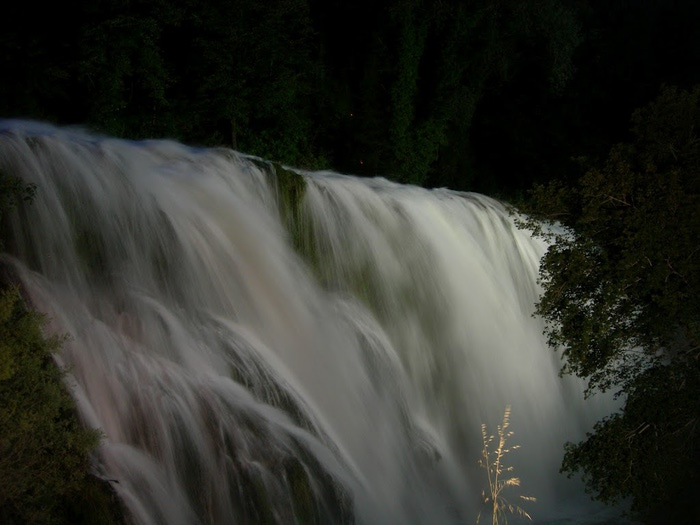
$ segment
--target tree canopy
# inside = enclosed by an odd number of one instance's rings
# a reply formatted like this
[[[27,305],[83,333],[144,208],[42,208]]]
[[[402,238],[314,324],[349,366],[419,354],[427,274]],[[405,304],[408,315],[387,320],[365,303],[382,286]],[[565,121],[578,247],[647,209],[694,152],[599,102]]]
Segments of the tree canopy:
[[[0,21],[0,69],[0,115],[83,125],[108,134],[131,138],[168,138],[209,146],[225,146],[302,168],[329,168],[352,174],[389,177],[403,182],[504,195],[522,192],[533,183],[575,175],[574,155],[604,156],[610,144],[625,139],[628,113],[651,99],[664,81],[687,88],[700,82],[700,51],[695,28],[700,6],[695,0],[568,0],[301,0],[113,1],[71,0],[50,5],[38,19],[31,3],[9,4]]]
[[[492,0],[457,1],[391,0],[314,0],[156,1],[73,0],[51,6],[39,20],[30,4],[14,3],[0,21],[0,66],[5,73],[0,84],[0,116],[29,117],[64,124],[87,125],[104,133],[132,138],[166,137],[204,145],[223,145],[300,167],[327,168],[362,175],[381,175],[412,183],[479,191],[523,190],[532,182],[570,169],[569,157],[584,144],[584,153],[596,153],[602,140],[617,132],[631,102],[649,97],[665,77],[658,64],[670,64],[669,56],[654,56],[640,67],[636,51],[643,42],[652,50],[673,35],[689,63],[700,51],[684,43],[694,37],[694,27],[660,26],[649,40],[644,21],[661,19],[666,10],[664,2],[647,2],[639,6],[624,1]],[[692,19],[695,2],[684,0],[674,4],[683,20]],[[619,39],[633,46],[612,54],[607,49]],[[686,68],[678,81],[694,81],[695,69]],[[609,78],[619,81],[621,87],[609,85]]]
[[[544,290],[536,312],[545,319],[549,345],[561,350],[564,361],[562,372],[575,374],[588,380],[588,394],[612,389],[625,400],[623,409],[598,423],[584,443],[568,444],[562,470],[572,473],[582,471],[588,488],[600,500],[610,503],[629,496],[646,522],[668,522],[670,515],[683,522],[691,511],[700,516],[696,498],[700,484],[700,276],[697,270],[700,257],[700,87],[687,91],[666,87],[655,101],[634,113],[632,120],[633,141],[613,146],[605,163],[590,166],[572,189],[558,182],[536,187],[531,212],[550,222],[528,224],[553,241],[541,263],[540,278]]]

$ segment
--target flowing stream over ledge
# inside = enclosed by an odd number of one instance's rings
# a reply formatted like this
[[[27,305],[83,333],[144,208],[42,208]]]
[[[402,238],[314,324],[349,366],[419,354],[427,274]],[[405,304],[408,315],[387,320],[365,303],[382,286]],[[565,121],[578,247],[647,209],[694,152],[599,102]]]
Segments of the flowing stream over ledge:
[[[512,441],[523,447],[508,456],[525,494],[538,497],[537,503],[524,505],[537,522],[602,523],[578,483],[558,473],[565,440],[580,440],[595,421],[612,410],[608,399],[583,400],[583,385],[573,377],[559,378],[560,356],[545,346],[541,322],[531,316],[539,293],[535,278],[545,245],[516,228],[501,203],[481,195],[403,186],[384,180],[297,171],[224,149],[198,149],[167,141],[130,142],[32,122],[0,121],[0,169],[38,187],[34,201],[2,221],[9,240],[3,262],[12,267],[32,305],[49,316],[49,330],[70,336],[56,360],[70,371],[68,381],[84,421],[105,433],[94,462],[99,473],[111,481],[135,524],[312,523],[408,524],[474,523],[486,477],[479,465],[482,421],[494,433],[506,404],[512,405]]]

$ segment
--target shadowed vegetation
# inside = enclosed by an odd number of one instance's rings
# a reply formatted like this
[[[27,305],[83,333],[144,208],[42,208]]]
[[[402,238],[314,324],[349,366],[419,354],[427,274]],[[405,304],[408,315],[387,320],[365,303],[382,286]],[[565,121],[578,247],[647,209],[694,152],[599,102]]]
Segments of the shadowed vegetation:
[[[625,400],[623,409],[599,422],[584,442],[567,444],[562,470],[570,474],[581,473],[589,491],[597,499],[611,504],[630,497],[633,509],[645,523],[694,522],[700,517],[697,495],[700,490],[700,299],[700,274],[698,270],[700,224],[700,88],[689,91],[666,87],[655,101],[634,113],[632,120],[634,141],[613,146],[605,163],[592,165],[572,188],[556,183],[535,188],[532,211],[554,227],[542,230],[542,224],[532,220],[527,225],[553,242],[541,263],[540,276],[544,291],[536,310],[547,322],[546,334],[550,345],[565,356],[563,371],[589,380],[587,395],[610,389]]]

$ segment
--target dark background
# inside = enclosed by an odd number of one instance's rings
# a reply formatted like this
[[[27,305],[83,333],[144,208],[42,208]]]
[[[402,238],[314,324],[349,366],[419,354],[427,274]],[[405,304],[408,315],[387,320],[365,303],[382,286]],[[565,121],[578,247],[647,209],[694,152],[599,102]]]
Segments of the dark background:
[[[209,1],[87,0],[55,3],[40,10],[31,2],[14,2],[4,8],[0,23],[0,117],[20,117],[87,126],[102,133],[131,138],[171,138],[197,145],[224,145],[299,167],[324,168],[360,175],[381,175],[406,183],[476,191],[507,197],[519,194],[536,182],[577,177],[581,169],[572,158],[602,159],[614,143],[627,140],[630,114],[656,97],[664,83],[687,89],[700,82],[700,3],[695,0],[432,0],[213,0]]]

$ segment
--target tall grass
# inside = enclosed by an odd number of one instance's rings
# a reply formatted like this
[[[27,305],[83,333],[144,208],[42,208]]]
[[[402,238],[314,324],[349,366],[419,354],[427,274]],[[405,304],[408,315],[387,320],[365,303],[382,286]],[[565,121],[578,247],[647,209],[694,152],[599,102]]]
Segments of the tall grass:
[[[505,465],[505,456],[510,452],[518,449],[520,445],[513,445],[507,448],[507,441],[513,436],[513,432],[509,430],[511,407],[506,405],[502,423],[498,425],[496,435],[488,435],[485,424],[481,424],[482,441],[483,445],[479,462],[479,466],[486,471],[488,488],[482,491],[483,503],[491,514],[491,525],[499,525],[508,524],[508,514],[532,520],[530,514],[518,505],[512,503],[505,497],[504,492],[511,487],[520,487],[520,478],[513,475],[513,467]],[[536,502],[536,497],[517,495],[518,500]],[[482,511],[477,516],[477,524],[481,523]]]

